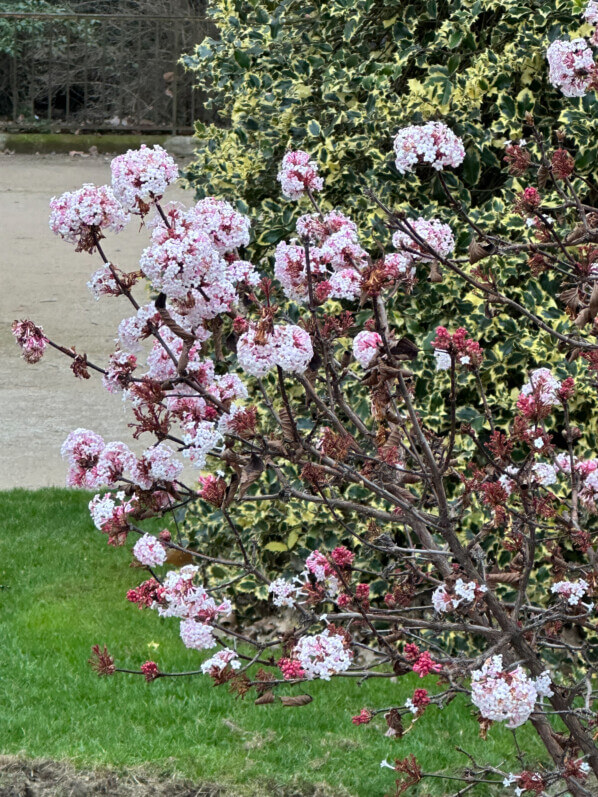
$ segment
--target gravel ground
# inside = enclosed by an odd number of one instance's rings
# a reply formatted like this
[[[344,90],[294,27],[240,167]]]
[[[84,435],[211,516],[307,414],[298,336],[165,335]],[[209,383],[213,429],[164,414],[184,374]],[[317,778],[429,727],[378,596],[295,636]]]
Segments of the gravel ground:
[[[121,399],[106,392],[98,379],[82,380],[73,378],[66,357],[49,349],[40,363],[30,366],[23,361],[10,331],[12,320],[31,317],[55,341],[87,353],[90,361],[103,365],[112,349],[118,322],[130,312],[125,298],[104,297],[96,303],[86,287],[90,274],[100,265],[99,256],[75,253],[74,247],[53,235],[48,228],[48,204],[51,196],[80,187],[85,182],[100,184],[110,181],[109,156],[73,157],[66,155],[0,155],[0,360],[3,376],[0,389],[0,489],[64,486],[65,468],[58,451],[68,432],[77,427],[91,428],[110,439],[131,440]],[[120,235],[107,239],[105,245],[108,258],[126,270],[134,269],[147,239],[146,234],[134,220]],[[169,191],[168,198],[191,203],[192,193],[177,187]],[[143,301],[143,287],[136,294]]]

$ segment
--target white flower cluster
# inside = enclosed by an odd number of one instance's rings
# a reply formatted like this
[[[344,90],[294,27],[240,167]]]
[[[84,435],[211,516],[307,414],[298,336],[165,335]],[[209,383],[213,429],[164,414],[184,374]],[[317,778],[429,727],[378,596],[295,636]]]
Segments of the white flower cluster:
[[[163,544],[151,534],[144,534],[135,544],[133,548],[133,554],[141,564],[148,566],[161,566],[166,561],[166,551]]]
[[[162,197],[167,187],[178,179],[178,169],[173,158],[159,144],[149,149],[145,144],[136,150],[129,150],[125,153],[113,159],[111,163],[112,185],[116,197],[125,209],[135,213],[142,213],[143,205]]]
[[[476,581],[465,582],[459,577],[449,592],[446,585],[442,584],[436,589],[432,595],[432,602],[437,613],[443,613],[451,612],[462,603],[470,603],[474,601],[476,597],[476,590],[480,593],[487,593],[487,587],[478,585]]]
[[[164,617],[177,617],[183,619],[198,619],[202,621],[206,621],[214,618],[220,614],[228,615],[232,608],[229,600],[225,600],[218,604],[206,591],[203,587],[194,583],[199,567],[192,565],[187,565],[177,570],[169,571],[162,584],[162,595],[163,603],[158,608],[158,613]]]
[[[433,259],[435,255],[442,257],[448,257],[455,249],[455,240],[450,226],[434,218],[430,219],[420,218],[409,221],[409,226],[413,228],[414,234],[432,249],[435,254],[430,254],[422,244],[405,232],[398,230],[393,234],[393,244],[395,248],[414,261],[419,260]],[[416,251],[406,251],[407,249]]]
[[[487,659],[481,668],[472,672],[472,701],[484,718],[496,721],[505,721],[508,728],[515,728],[526,722],[532,712],[539,697],[552,695],[550,674],[546,671],[537,679],[531,679],[520,666],[509,672],[503,670],[502,654]]]
[[[211,197],[206,197],[198,202],[191,210],[189,215],[194,227],[208,236],[217,250],[222,253],[226,253],[249,244],[250,236],[250,219],[233,208],[228,202]]]
[[[214,246],[210,237],[188,221],[186,213],[171,217],[171,227],[156,226],[152,232],[152,242],[142,253],[140,261],[140,269],[157,291],[162,291],[171,298],[185,298],[192,289],[225,282],[224,289],[230,287],[225,279],[226,264],[221,255]]]
[[[350,667],[353,656],[352,652],[345,647],[342,637],[336,634],[331,634],[327,628],[324,632],[311,636],[302,636],[293,651],[293,658],[299,661],[307,679],[318,678],[329,681],[332,675],[345,671]]]
[[[436,371],[445,371],[450,370],[452,361],[451,356],[447,351],[439,349],[434,350],[434,355],[436,362]]]
[[[204,468],[208,453],[217,447],[222,440],[222,435],[215,424],[209,421],[202,420],[192,425],[189,430],[183,435],[183,440],[187,447],[183,451],[183,456],[189,458],[193,466],[200,469]]]
[[[233,669],[240,669],[241,663],[236,652],[229,649],[219,651],[213,656],[202,663],[201,669],[204,674],[220,673],[228,664]]]
[[[49,224],[52,231],[70,243],[82,244],[91,232],[109,229],[116,233],[120,232],[129,221],[129,216],[118,201],[110,187],[106,186],[97,187],[92,184],[84,184],[80,189],[70,192],[66,192],[59,197],[53,197],[50,202],[51,211]],[[89,242],[84,248],[92,247],[93,242]]]
[[[367,369],[382,346],[383,341],[381,337],[378,333],[373,331],[363,330],[357,334],[353,341],[353,354],[355,358],[364,369]]]
[[[297,598],[301,591],[299,587],[292,582],[280,577],[269,584],[269,591],[273,596],[273,602],[275,606],[292,608],[295,605]]]
[[[555,406],[559,403],[558,392],[561,386],[561,382],[552,373],[547,367],[536,369],[530,374],[530,380],[522,386],[519,399],[524,398],[533,397],[537,403],[547,407]]]
[[[160,588],[161,602],[154,605],[161,617],[176,617],[180,619],[180,635],[186,647],[198,650],[208,649],[215,646],[216,642],[210,622],[220,615],[229,615],[232,609],[230,601],[224,600],[218,605],[202,586],[195,584],[195,578],[200,568],[193,565],[187,565],[178,570],[169,571]]]
[[[162,442],[154,446],[146,449],[131,469],[131,477],[135,484],[143,489],[148,490],[158,482],[174,482],[180,475],[183,469],[183,464],[175,458],[175,453],[172,448]]]
[[[117,295],[120,290],[108,263],[107,263],[94,272],[87,284],[87,286],[93,296],[97,301],[103,295]]]
[[[150,329],[151,325],[158,327],[162,321],[153,301],[149,303],[141,306],[137,311],[136,315],[123,319],[120,323],[118,329],[118,342],[123,349],[130,352],[138,352],[141,348],[141,341],[148,337],[151,333]]]
[[[237,357],[240,367],[247,373],[257,377],[262,377],[277,365],[286,371],[294,373],[303,373],[313,357],[313,349],[310,336],[303,328],[295,325],[281,325],[275,326],[271,334],[259,335],[256,328],[252,326],[239,337],[237,344]]]
[[[213,628],[206,623],[198,622],[192,618],[181,621],[180,627],[180,635],[184,645],[188,648],[198,650],[210,649],[216,646],[216,640],[213,634]]]
[[[465,153],[462,141],[442,122],[431,121],[423,125],[414,125],[403,128],[398,132],[394,140],[394,148],[396,156],[395,165],[400,174],[405,174],[412,171],[418,164],[426,164],[439,171],[449,166],[457,167],[464,161]]]
[[[587,593],[589,586],[588,582],[583,579],[580,579],[574,582],[565,580],[560,581],[552,585],[551,592],[558,595],[567,600],[568,604],[572,606],[578,606],[581,600]]]
[[[289,199],[298,201],[308,190],[312,192],[320,191],[323,186],[323,179],[319,177],[317,164],[311,160],[309,154],[300,150],[285,153],[277,179],[281,184],[282,192]]]
[[[571,41],[557,40],[550,45],[546,53],[549,66],[549,81],[556,87],[560,89],[565,97],[582,97],[587,93],[591,79],[591,75],[595,70],[594,54],[584,38],[578,38]]]

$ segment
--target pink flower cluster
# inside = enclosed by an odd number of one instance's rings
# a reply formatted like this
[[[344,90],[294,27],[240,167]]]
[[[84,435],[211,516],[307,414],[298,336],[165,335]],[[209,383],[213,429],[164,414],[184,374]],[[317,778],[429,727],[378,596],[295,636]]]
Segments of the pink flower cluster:
[[[148,683],[153,681],[160,676],[159,670],[157,664],[152,661],[146,661],[141,665],[140,670],[145,675],[145,679]]]
[[[577,472],[581,472],[583,480],[581,489],[579,495],[580,500],[587,509],[594,513],[598,512],[598,472],[594,470],[590,472],[585,471],[582,467],[576,467]],[[594,460],[589,462],[596,462]]]
[[[158,608],[159,614],[164,617],[177,617],[183,620],[193,619],[206,623],[220,615],[228,615],[232,608],[229,600],[224,600],[218,604],[206,591],[203,587],[195,583],[196,576],[199,571],[199,567],[192,565],[187,565],[177,570],[169,571],[163,582],[160,592],[161,602]]]
[[[187,447],[183,451],[183,456],[189,459],[193,466],[200,469],[204,468],[208,454],[219,445],[222,440],[222,434],[214,423],[207,421],[200,421],[200,422],[187,425],[187,430],[183,436],[183,441]]]
[[[91,482],[87,486],[94,487],[105,486],[113,487],[127,470],[131,472],[136,462],[136,457],[126,444],[120,441],[114,441],[106,444],[99,454],[95,471],[93,467],[87,471],[87,481]],[[77,465],[85,467],[86,462],[80,461],[75,464],[75,482],[77,482]],[[86,486],[75,483],[68,486]]]
[[[355,554],[343,545],[337,547],[331,552],[331,557],[333,561],[338,567],[348,569],[350,568],[355,558]]]
[[[451,336],[445,327],[436,327],[436,336],[431,345],[435,350],[436,370],[448,370],[451,366],[451,357],[454,357],[455,363],[473,371],[479,368],[483,360],[483,350],[477,342],[469,338],[467,331],[463,328],[458,328]]]
[[[278,666],[283,674],[284,680],[291,680],[304,677],[305,673],[300,664],[297,660],[286,657],[282,657],[277,663]]]
[[[442,664],[434,661],[427,650],[421,653],[412,665],[413,672],[417,673],[421,679],[422,678],[431,673],[439,673],[442,669]]]
[[[487,659],[481,668],[472,672],[472,701],[484,718],[496,721],[506,721],[509,728],[515,728],[526,722],[532,712],[537,701],[541,696],[552,696],[551,681],[548,671],[537,679],[531,679],[520,666],[509,672],[503,670],[502,654]]]
[[[152,231],[152,240],[150,245],[141,255],[140,264],[141,270],[156,290],[162,291],[171,298],[185,298],[192,289],[217,285],[225,278],[226,264],[207,233],[203,232],[194,223],[193,211],[186,213],[178,211],[170,213],[170,226],[156,225]],[[224,287],[226,295],[230,294],[231,285],[227,281]]]
[[[161,319],[154,302],[151,302],[139,308],[136,315],[123,319],[120,323],[118,329],[118,339],[122,348],[130,352],[135,352],[141,350],[141,341],[145,340],[151,333],[153,328],[157,329],[161,323]]]
[[[235,418],[244,411],[236,405],[231,406],[230,411],[218,417],[218,411],[201,397],[184,397],[168,396],[165,401],[169,411],[179,422],[183,431],[183,440],[186,446],[182,452],[184,457],[189,458],[193,467],[204,468],[208,454],[219,446],[223,439],[223,435],[231,432],[235,426]],[[194,346],[190,353],[191,359],[188,368],[201,387],[217,400],[225,403],[237,399],[247,398],[247,389],[236,374],[214,375],[214,363],[210,360],[200,360]],[[164,369],[160,368],[161,378],[169,378],[163,375],[171,371],[167,359],[161,359]]]
[[[93,296],[97,301],[103,295],[119,295],[120,289],[115,279],[110,267],[111,264],[107,263],[94,272],[87,284],[87,286]]]
[[[135,509],[135,499],[125,500],[125,494],[122,490],[114,494],[97,495],[89,502],[89,509],[93,522],[97,529],[109,535],[109,544],[118,545],[124,544],[129,528],[128,518]]]
[[[143,490],[149,490],[158,485],[168,484],[177,480],[183,469],[183,464],[175,458],[173,449],[164,443],[160,443],[143,451],[141,458],[136,460],[131,469],[131,480]]]
[[[367,369],[382,347],[383,341],[380,335],[376,332],[367,330],[363,330],[357,334],[353,341],[353,355],[362,368]]]
[[[69,463],[69,470],[67,476],[67,486],[91,488],[97,488],[104,482],[98,470],[99,459],[106,446],[102,437],[90,430],[78,428],[68,435],[61,448],[61,456]]]
[[[12,325],[12,333],[17,343],[21,348],[24,359],[30,364],[37,363],[42,357],[47,344],[47,339],[44,334],[42,327],[36,326],[32,321],[26,320],[17,321],[15,320]]]
[[[68,242],[76,244],[79,249],[91,252],[95,248],[97,238],[102,237],[101,231],[109,229],[116,233],[120,232],[129,221],[129,215],[125,211],[110,187],[85,184],[78,190],[64,193],[59,197],[53,197],[50,202],[50,230]]]
[[[352,723],[356,725],[367,724],[372,720],[373,716],[372,712],[365,708],[363,708],[358,715],[352,717]]]
[[[183,465],[175,459],[173,450],[165,444],[161,443],[146,450],[138,460],[125,443],[117,441],[106,444],[101,436],[89,430],[79,428],[69,434],[62,446],[61,453],[68,463],[67,486],[95,489],[102,486],[114,486],[127,470],[130,474],[130,480],[143,490],[151,490],[159,486],[169,485],[176,480],[182,471]]]
[[[598,2],[595,0],[589,0],[585,9],[583,15],[586,21],[590,24],[598,25]]]
[[[228,202],[211,197],[206,197],[198,202],[190,211],[188,215],[192,222],[194,227],[209,237],[214,247],[222,254],[231,252],[240,247],[248,246],[250,238],[250,222],[249,218],[235,210]]]
[[[161,327],[160,336],[169,349],[167,350],[161,342],[156,340],[147,357],[148,370],[145,375],[150,378],[160,381],[175,378],[177,374],[176,364],[170,355],[171,351],[177,358],[181,355],[184,346],[183,341],[167,327]],[[201,328],[197,330],[196,341],[188,353],[188,362],[186,370],[195,375],[204,369],[206,361],[200,359],[202,338],[210,336],[201,334],[204,330]],[[210,366],[214,366],[210,361]]]
[[[405,707],[413,714],[420,714],[430,702],[427,689],[415,689],[412,698],[408,698],[405,702]]]
[[[207,198],[188,211],[178,206],[170,206],[167,211],[168,226],[159,218],[152,223],[152,241],[142,254],[140,262],[142,272],[149,279],[156,290],[164,292],[171,299],[183,301],[184,315],[190,317],[187,326],[195,326],[204,319],[210,319],[229,311],[238,300],[236,286],[243,284],[255,285],[260,279],[252,264],[237,257],[237,247],[246,245],[249,241],[249,219],[236,211],[226,202]]]
[[[412,171],[418,165],[423,164],[428,165],[439,171],[449,166],[457,167],[464,161],[465,153],[462,141],[443,122],[431,121],[423,125],[413,125],[400,129],[394,140],[394,148],[396,156],[395,165],[400,174],[405,174]]]
[[[325,580],[334,574],[334,570],[325,555],[318,550],[314,550],[306,559],[306,571],[314,576],[317,581],[323,581]]]
[[[450,226],[434,218],[430,219],[420,218],[409,221],[409,226],[413,229],[414,233],[423,243],[418,241],[406,232],[398,229],[393,236],[393,244],[404,256],[412,261],[435,259],[434,256],[447,257],[454,251],[455,245],[454,237]]]
[[[293,373],[303,373],[313,357],[313,349],[310,336],[303,328],[295,325],[281,325],[275,326],[271,334],[258,332],[256,326],[251,326],[239,338],[237,342],[237,359],[240,366],[245,372],[257,377],[262,377],[277,365],[284,370]]]
[[[549,79],[552,85],[560,89],[565,97],[583,97],[597,77],[597,69],[592,51],[584,38],[578,38],[571,41],[555,40],[549,47],[546,54],[549,65]]]
[[[166,559],[166,551],[163,544],[156,538],[152,535],[148,534],[144,534],[135,544],[133,548],[133,554],[141,564],[148,566],[159,566],[163,565]]]
[[[548,368],[540,368],[534,370],[530,375],[530,380],[523,385],[517,403],[517,407],[526,418],[535,419],[546,416],[552,408],[559,405],[560,401],[561,382],[552,373]]]
[[[176,617],[180,619],[180,635],[186,647],[198,650],[210,649],[217,644],[210,623],[220,615],[228,615],[232,608],[229,600],[225,600],[218,604],[206,591],[203,587],[194,583],[199,568],[189,564],[178,570],[169,571],[157,592],[157,599],[152,604],[152,608],[156,608],[161,617]]]
[[[385,256],[383,263],[385,275],[386,279],[399,284],[409,293],[412,289],[416,280],[416,271],[411,253],[407,252],[391,253]]]
[[[132,354],[122,351],[115,351],[110,357],[108,366],[105,373],[102,377],[102,384],[109,393],[116,394],[121,393],[128,386],[131,376],[137,365],[137,358]]]
[[[329,299],[345,299],[351,301],[361,294],[361,271],[368,263],[368,256],[359,243],[355,224],[338,211],[332,211],[322,218],[313,214],[300,217],[295,225],[300,240],[294,239],[289,243],[283,241],[278,244],[275,254],[275,275],[288,299],[302,303],[308,302],[309,294],[306,253],[302,241],[309,242],[309,262],[315,302],[321,303]]]
[[[335,574],[335,570],[328,560],[326,556],[318,550],[314,550],[306,559],[305,568],[303,575],[307,577],[311,576],[317,583],[321,590],[320,594],[329,598],[335,598],[339,590],[339,580]],[[308,588],[307,582],[305,588]]]
[[[311,636],[302,636],[293,649],[293,659],[298,662],[307,679],[319,678],[325,680],[330,680],[331,676],[345,671],[350,667],[353,657],[352,651],[347,648],[342,636],[332,633],[327,629],[321,633]]]
[[[323,179],[319,177],[317,164],[311,160],[308,153],[300,150],[285,153],[277,178],[281,185],[283,194],[290,200],[298,200],[308,191],[312,193],[323,189]]]
[[[114,158],[111,163],[112,183],[114,194],[123,207],[127,210],[138,214],[145,215],[149,209],[148,205],[151,201],[158,200],[163,196],[167,187],[178,179],[178,169],[173,158],[159,145],[149,148],[143,144],[138,150],[129,150],[125,153]]]

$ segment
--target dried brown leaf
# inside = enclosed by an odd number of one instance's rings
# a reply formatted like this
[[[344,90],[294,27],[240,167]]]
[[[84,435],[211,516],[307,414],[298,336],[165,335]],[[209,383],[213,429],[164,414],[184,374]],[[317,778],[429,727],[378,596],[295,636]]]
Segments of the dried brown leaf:
[[[254,705],[262,705],[271,704],[276,702],[276,698],[272,691],[270,690],[266,692],[260,697],[254,701]]]
[[[285,707],[298,707],[306,705],[312,702],[313,698],[307,694],[301,694],[303,695],[289,696],[281,696],[280,700]]]

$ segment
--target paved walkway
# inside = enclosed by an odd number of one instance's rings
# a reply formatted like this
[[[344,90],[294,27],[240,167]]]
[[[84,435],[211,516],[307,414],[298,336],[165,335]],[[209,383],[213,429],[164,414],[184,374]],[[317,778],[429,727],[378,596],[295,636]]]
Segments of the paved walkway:
[[[49,349],[40,363],[30,366],[22,360],[10,330],[13,319],[29,318],[40,324],[52,339],[86,353],[91,361],[104,365],[111,351],[119,320],[130,314],[125,297],[104,297],[96,303],[85,285],[90,275],[100,264],[99,257],[75,252],[74,247],[51,234],[48,225],[48,204],[51,196],[80,187],[85,182],[100,184],[110,181],[109,157],[71,158],[66,156],[0,155],[0,489],[23,487],[64,486],[65,468],[58,450],[69,431],[80,426],[93,429],[110,440],[121,439],[130,442],[129,418],[119,397],[108,394],[102,387],[99,379],[79,380],[69,370],[67,358]],[[105,241],[108,258],[126,270],[135,268],[141,251],[147,244],[147,232],[133,221],[124,232]],[[191,193],[175,187],[169,194],[169,198],[191,203]],[[137,288],[138,299],[144,300],[144,287]],[[141,440],[141,447],[152,442],[146,434]]]

